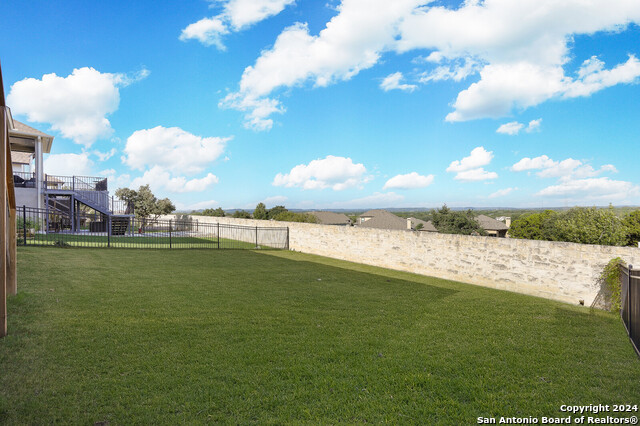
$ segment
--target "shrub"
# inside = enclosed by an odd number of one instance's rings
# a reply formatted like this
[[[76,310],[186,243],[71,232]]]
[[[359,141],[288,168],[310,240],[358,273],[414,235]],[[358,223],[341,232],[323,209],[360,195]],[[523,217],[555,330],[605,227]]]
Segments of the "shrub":
[[[40,230],[40,225],[38,221],[30,218],[27,218],[25,221],[22,217],[18,217],[16,221],[17,222],[17,226],[18,234],[21,234],[23,229],[25,228],[28,230],[32,229],[36,231],[36,232]]]
[[[544,212],[528,214],[513,221],[509,229],[509,235],[514,238],[537,240],[542,240],[549,239],[551,234],[550,229],[556,219],[557,213],[551,210],[545,210]]]
[[[604,268],[599,278],[601,286],[609,295],[611,305],[610,310],[617,313],[621,310],[621,285],[620,276],[621,272],[620,267],[625,262],[619,257],[611,260]]]
[[[251,215],[247,212],[243,210],[238,210],[234,212],[232,216],[233,218],[237,218],[250,219],[251,217]]]
[[[627,227],[615,213],[612,207],[606,209],[575,207],[564,212],[559,213],[549,210],[524,216],[514,221],[509,230],[509,235],[514,238],[520,238],[536,240],[561,241],[588,244],[595,244],[620,246],[628,243]]]
[[[271,209],[268,210],[266,219],[272,219],[277,220],[276,217],[282,213],[288,212],[288,209],[284,206],[276,206]]]
[[[626,216],[623,220],[623,224],[626,229],[627,240],[626,244],[630,246],[637,246],[640,241],[640,210],[635,210]]]
[[[475,219],[473,212],[469,210],[465,212],[461,211],[452,211],[445,205],[440,209],[431,211],[432,222],[436,229],[441,233],[471,235],[486,235],[486,233]]]
[[[587,244],[594,244],[618,246],[625,245],[627,240],[625,229],[621,219],[615,215],[613,208],[605,209],[575,207],[560,215],[553,227],[553,239],[559,241],[563,241]]]
[[[253,217],[254,219],[263,220],[267,219],[267,212],[265,204],[261,202],[256,207],[253,212]]]
[[[206,216],[221,217],[225,217],[225,213],[223,209],[219,207],[219,208],[216,209],[210,208],[203,210],[202,215]]]
[[[285,211],[287,212],[282,212],[275,216],[274,220],[278,221],[299,222],[313,223],[317,223],[318,221],[316,217],[307,213],[297,213],[289,211]]]

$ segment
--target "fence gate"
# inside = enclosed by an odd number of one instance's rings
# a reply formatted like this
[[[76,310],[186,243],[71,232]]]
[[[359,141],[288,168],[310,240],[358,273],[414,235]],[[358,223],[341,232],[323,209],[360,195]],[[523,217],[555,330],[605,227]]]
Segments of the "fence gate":
[[[632,265],[625,266],[621,264],[621,308],[620,312],[622,320],[625,326],[630,339],[637,353],[640,357],[640,269],[633,269]]]

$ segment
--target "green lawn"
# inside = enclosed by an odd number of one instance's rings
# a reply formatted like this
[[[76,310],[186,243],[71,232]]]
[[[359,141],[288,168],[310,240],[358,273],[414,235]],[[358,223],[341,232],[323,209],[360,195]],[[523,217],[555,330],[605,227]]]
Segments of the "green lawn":
[[[217,248],[219,243],[220,248],[231,249],[253,249],[256,247],[255,243],[246,242],[224,238],[207,237],[177,236],[167,237],[166,232],[160,235],[154,235],[157,233],[148,233],[143,236],[114,236],[108,237],[104,235],[53,233],[47,234],[37,234],[27,238],[27,245],[53,245],[60,242],[70,246],[95,247],[134,248],[187,248]],[[23,244],[23,238],[19,238],[18,244]],[[260,245],[261,248],[266,249],[270,247]]]
[[[9,299],[9,336],[0,340],[0,424],[94,423],[127,424],[232,423],[310,424],[365,423],[474,424],[478,416],[564,416],[559,405],[639,403],[640,393],[640,364],[617,316],[522,295],[291,252],[192,250],[123,250],[23,247],[19,249],[19,294]]]

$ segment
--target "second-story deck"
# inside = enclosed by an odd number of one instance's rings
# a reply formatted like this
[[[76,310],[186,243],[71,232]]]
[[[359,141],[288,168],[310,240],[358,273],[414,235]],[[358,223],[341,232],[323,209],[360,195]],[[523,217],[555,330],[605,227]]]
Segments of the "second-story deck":
[[[105,177],[71,176],[45,175],[43,182],[43,189],[46,196],[69,196],[74,198],[78,201],[100,212],[111,215],[133,215],[133,206],[129,203],[114,196],[109,196],[108,185],[108,179]]]

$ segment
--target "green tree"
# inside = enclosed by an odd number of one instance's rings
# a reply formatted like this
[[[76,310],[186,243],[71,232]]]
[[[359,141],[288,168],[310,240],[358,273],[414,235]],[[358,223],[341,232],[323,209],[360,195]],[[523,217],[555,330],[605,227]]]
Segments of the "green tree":
[[[287,210],[284,206],[276,206],[271,209],[268,210],[267,215],[267,219],[276,219],[274,218],[284,212],[288,212],[288,208]]]
[[[557,215],[556,211],[546,210],[539,213],[532,213],[521,217],[513,221],[508,231],[510,237],[515,238],[537,240],[546,240],[551,239],[552,229],[554,223]]]
[[[150,189],[149,185],[142,185],[137,191],[126,188],[120,188],[116,190],[115,195],[122,200],[133,203],[136,217],[143,219],[143,226],[149,218],[154,220],[162,215],[169,214],[176,210],[175,205],[167,198],[161,199],[157,199]]]
[[[260,202],[255,208],[253,213],[253,217],[254,219],[263,220],[267,219],[267,212],[266,207],[264,203]]]
[[[280,212],[276,217],[272,218],[277,221],[297,222],[316,223],[318,222],[316,217],[310,214],[306,213],[297,213],[289,211]]]
[[[236,218],[250,219],[251,217],[251,215],[247,212],[243,210],[236,210],[231,217]]]
[[[608,245],[618,246],[627,244],[627,238],[626,229],[622,221],[615,213],[612,207],[606,209],[575,207],[560,214],[553,225],[553,233],[552,238],[557,241],[576,242],[574,243]]]
[[[486,235],[486,233],[475,219],[473,212],[469,210],[465,212],[461,211],[453,211],[446,206],[446,203],[441,209],[432,211],[430,216],[433,224],[439,233],[471,235]]]
[[[225,217],[225,213],[223,209],[220,207],[214,210],[213,208],[205,209],[203,210],[202,214],[206,216],[221,217]]]
[[[640,210],[635,210],[630,213],[623,219],[623,223],[627,237],[627,245],[637,247],[640,240]]]

